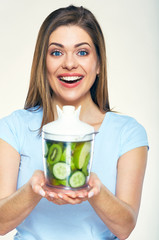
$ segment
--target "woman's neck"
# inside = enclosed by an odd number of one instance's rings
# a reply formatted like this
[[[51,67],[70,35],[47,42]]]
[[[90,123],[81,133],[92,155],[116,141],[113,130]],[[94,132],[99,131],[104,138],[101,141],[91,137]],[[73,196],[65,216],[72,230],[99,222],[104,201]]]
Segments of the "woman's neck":
[[[90,94],[85,95],[87,96],[82,97],[82,98],[75,101],[68,101],[70,102],[65,101],[62,99],[60,99],[54,96],[52,100],[53,111],[54,113],[55,121],[57,118],[57,114],[56,105],[58,105],[62,110],[63,106],[67,105],[71,105],[75,107],[76,110],[79,106],[81,106],[81,110],[80,117],[85,115],[86,114],[87,114],[88,109],[93,107],[95,105],[92,99]]]
[[[102,113],[98,107],[93,101],[91,97],[92,96],[83,99],[83,100],[76,102],[69,103],[60,101],[56,101],[58,100],[54,98],[53,101],[53,106],[55,121],[58,117],[56,107],[57,104],[62,110],[62,108],[65,105],[72,105],[77,109],[80,105],[81,107],[80,116],[80,120],[84,122],[93,126],[96,131],[97,131],[102,123],[105,116],[105,113]]]

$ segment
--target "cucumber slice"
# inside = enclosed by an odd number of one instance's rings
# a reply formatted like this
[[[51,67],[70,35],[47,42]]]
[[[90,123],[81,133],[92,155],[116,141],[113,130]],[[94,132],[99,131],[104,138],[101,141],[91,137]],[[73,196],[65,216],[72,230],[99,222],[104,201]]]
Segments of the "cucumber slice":
[[[69,180],[69,183],[72,188],[75,188],[83,186],[85,184],[86,180],[84,173],[80,171],[75,171],[71,176]]]
[[[65,179],[70,175],[71,171],[70,166],[67,164],[63,162],[59,162],[53,165],[53,174],[56,179],[63,180]]]

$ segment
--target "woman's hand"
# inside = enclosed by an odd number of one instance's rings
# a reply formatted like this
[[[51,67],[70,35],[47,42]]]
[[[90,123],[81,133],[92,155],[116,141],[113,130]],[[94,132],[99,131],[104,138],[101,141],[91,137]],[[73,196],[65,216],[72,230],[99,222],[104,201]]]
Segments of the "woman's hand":
[[[75,204],[79,204],[87,200],[93,196],[98,194],[100,192],[101,184],[100,180],[99,179],[95,173],[91,173],[89,181],[89,188],[85,189],[75,190],[68,190],[62,189],[64,190],[53,188],[47,187],[45,183],[45,179],[44,172],[39,170],[36,170],[33,175],[30,181],[31,183],[32,188],[34,192],[46,198],[47,200],[59,205],[70,204],[74,205]]]
[[[43,187],[45,184],[45,179],[44,172],[40,170],[36,170],[32,176],[30,180],[30,184],[32,188],[33,191],[37,194],[43,197],[45,197],[45,194],[46,196],[44,189],[43,191]]]
[[[91,189],[90,190],[88,193],[88,198],[90,198],[99,194],[101,189],[102,184],[100,180],[96,174],[92,172],[91,172],[89,181],[88,183]]]
[[[99,194],[101,186],[101,183],[99,179],[95,173],[91,173],[90,176],[89,183],[89,187],[85,189],[75,190],[58,190],[50,188],[47,188],[45,185],[44,188],[46,191],[46,198],[50,201],[54,202],[54,203],[59,205],[68,204],[79,204],[98,194]]]

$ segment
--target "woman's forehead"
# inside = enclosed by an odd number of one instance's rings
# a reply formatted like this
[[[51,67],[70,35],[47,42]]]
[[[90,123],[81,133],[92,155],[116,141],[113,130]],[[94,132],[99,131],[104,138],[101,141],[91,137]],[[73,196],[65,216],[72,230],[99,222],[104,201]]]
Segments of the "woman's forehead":
[[[62,44],[63,45],[71,45],[71,44],[75,45],[81,42],[85,42],[91,45],[93,44],[92,40],[88,33],[82,28],[76,25],[69,25],[65,26],[61,26],[55,29],[50,35],[49,40],[49,44],[51,44],[51,42],[57,42]]]

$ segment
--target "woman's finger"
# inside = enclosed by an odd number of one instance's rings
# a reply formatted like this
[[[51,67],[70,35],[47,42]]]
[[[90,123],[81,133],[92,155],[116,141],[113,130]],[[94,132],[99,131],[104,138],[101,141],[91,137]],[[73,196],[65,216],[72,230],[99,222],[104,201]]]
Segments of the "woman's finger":
[[[63,194],[61,194],[58,196],[66,202],[64,203],[75,205],[75,204],[79,204],[83,202],[81,198],[73,198],[69,197],[65,194],[61,195]]]
[[[76,197],[75,198],[73,194],[73,197],[68,196],[68,195],[63,193],[47,192],[47,196],[46,197],[48,200],[60,205],[63,204],[70,204],[74,205],[75,204],[79,204],[86,200],[88,199],[83,197],[82,198]]]
[[[34,184],[36,185],[32,185],[32,188],[34,192],[42,196],[43,197],[45,197],[46,193],[45,195],[45,192],[41,186],[42,185]]]

